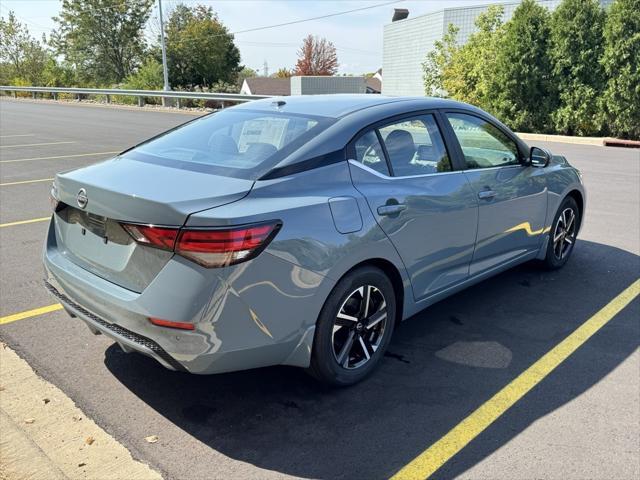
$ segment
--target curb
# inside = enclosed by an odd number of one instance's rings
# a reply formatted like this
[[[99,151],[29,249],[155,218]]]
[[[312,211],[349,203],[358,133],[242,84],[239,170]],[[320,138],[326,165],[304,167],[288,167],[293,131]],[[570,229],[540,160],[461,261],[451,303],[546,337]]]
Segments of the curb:
[[[640,148],[640,141],[629,140],[613,138],[614,137],[582,137],[544,134],[526,133],[516,133],[522,140],[554,142],[562,143],[588,145],[621,147],[634,148]]]
[[[134,460],[127,449],[82,412],[59,388],[37,376],[36,372],[12,350],[4,344],[0,344],[0,422],[2,433],[0,440],[0,479],[52,479],[95,479],[162,480],[161,475],[142,462]]]

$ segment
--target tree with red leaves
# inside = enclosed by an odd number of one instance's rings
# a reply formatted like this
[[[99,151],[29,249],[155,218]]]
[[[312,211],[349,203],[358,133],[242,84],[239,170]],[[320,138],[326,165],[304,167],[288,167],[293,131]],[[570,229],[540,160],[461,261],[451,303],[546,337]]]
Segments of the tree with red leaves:
[[[336,49],[332,42],[327,41],[325,38],[314,37],[313,35],[309,35],[303,40],[303,44],[298,53],[298,60],[295,67],[295,75],[307,76],[311,75],[320,76],[330,76],[336,74],[338,67],[338,62]]]

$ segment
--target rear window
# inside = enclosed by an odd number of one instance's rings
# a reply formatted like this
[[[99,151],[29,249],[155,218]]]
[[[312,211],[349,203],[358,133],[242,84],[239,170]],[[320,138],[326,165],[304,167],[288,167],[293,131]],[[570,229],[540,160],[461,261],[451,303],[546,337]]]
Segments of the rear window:
[[[291,114],[290,113],[230,109],[203,117],[148,141],[124,153],[122,157],[136,160],[190,170],[239,178],[256,179],[268,172],[271,168],[314,136],[326,128],[334,121],[330,118]]]

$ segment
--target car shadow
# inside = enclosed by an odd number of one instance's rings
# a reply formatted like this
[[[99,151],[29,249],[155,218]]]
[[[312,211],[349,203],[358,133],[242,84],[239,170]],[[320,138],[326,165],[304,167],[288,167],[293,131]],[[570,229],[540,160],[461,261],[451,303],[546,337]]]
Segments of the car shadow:
[[[142,355],[122,355],[115,343],[106,351],[105,364],[117,379],[148,405],[199,441],[227,456],[275,472],[309,478],[386,478],[405,465],[543,355],[638,278],[640,256],[606,245],[580,240],[571,260],[561,271],[547,272],[535,264],[526,264],[477,285],[431,307],[398,326],[388,352],[379,369],[363,383],[347,389],[331,390],[319,385],[299,368],[277,367],[205,377],[167,371]],[[638,348],[640,303],[637,299],[547,378],[435,474],[433,478],[452,478],[473,466],[524,430],[530,424],[585,392],[619,365]]]

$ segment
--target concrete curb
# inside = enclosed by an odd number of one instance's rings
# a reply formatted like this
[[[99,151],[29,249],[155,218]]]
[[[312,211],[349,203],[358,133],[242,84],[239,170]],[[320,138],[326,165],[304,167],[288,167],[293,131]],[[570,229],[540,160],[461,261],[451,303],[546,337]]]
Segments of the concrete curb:
[[[526,141],[540,141],[587,145],[606,146],[624,147],[631,148],[640,148],[640,141],[628,140],[621,139],[610,137],[583,137],[555,135],[528,133],[516,133],[519,137]]]
[[[45,480],[84,479],[97,479],[162,480],[161,475],[145,464],[133,459],[129,451],[84,414],[60,389],[38,377],[28,364],[6,345],[0,345],[0,428],[2,432],[0,440],[0,479],[41,479]]]

